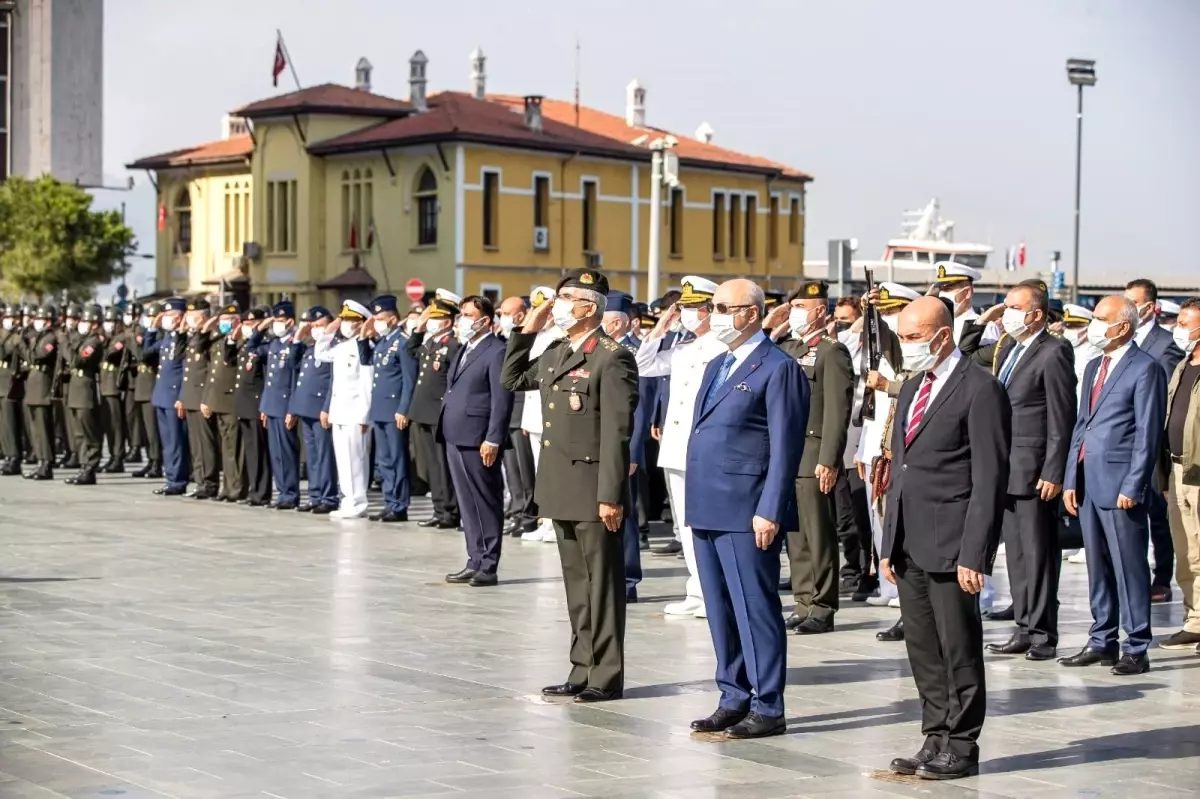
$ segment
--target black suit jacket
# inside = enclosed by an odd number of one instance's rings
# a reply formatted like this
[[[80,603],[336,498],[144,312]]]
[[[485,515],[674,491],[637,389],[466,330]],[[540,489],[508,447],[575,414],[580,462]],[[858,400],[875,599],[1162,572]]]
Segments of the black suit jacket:
[[[1176,367],[1183,357],[1182,351],[1175,345],[1172,334],[1160,325],[1156,323],[1144,340],[1139,346],[1144,352],[1154,358],[1164,370],[1166,378],[1170,381]]]
[[[506,350],[506,342],[492,334],[482,339],[464,358],[465,347],[458,348],[447,378],[447,386],[439,417],[436,440],[460,447],[478,447],[486,441],[503,448],[508,444],[509,425],[513,404],[513,393],[504,388],[501,382],[501,372]]]
[[[1007,493],[1016,496],[1034,496],[1039,479],[1062,486],[1076,415],[1076,380],[1072,347],[1064,340],[1043,332],[1029,343],[1010,375],[1007,390],[1012,412],[1012,438]],[[1001,375],[1017,342],[1007,336],[996,351],[997,372]]]
[[[1011,429],[1011,410],[1007,394],[998,381],[986,370],[964,355],[952,371],[942,378],[945,382],[926,410],[911,446],[905,447],[905,430],[909,411],[926,373],[918,372],[903,384],[897,403],[891,443],[892,459],[891,483],[888,489],[881,554],[902,569],[905,551],[914,563],[927,572],[954,572],[959,565],[990,575],[1000,537],[1002,515],[1008,482]]]

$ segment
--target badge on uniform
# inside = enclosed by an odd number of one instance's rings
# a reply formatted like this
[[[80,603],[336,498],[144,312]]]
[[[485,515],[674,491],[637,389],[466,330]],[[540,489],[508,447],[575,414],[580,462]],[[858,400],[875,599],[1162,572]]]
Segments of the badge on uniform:
[[[580,368],[569,372],[569,376],[573,378],[580,379],[590,378],[590,370]]]
[[[743,382],[736,385],[735,390],[742,392],[750,392],[751,390],[747,384]]]
[[[806,366],[811,367],[815,366],[816,356],[816,351],[811,351],[796,361],[802,366]]]
[[[577,393],[573,392],[568,395],[568,400],[570,409],[575,412],[581,411],[583,406],[582,401],[582,397]]]

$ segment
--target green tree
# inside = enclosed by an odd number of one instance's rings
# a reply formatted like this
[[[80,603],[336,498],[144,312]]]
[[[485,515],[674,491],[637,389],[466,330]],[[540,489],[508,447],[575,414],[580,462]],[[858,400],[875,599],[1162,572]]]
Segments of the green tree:
[[[33,181],[12,177],[0,185],[0,278],[11,292],[36,295],[39,299],[65,292],[72,295],[89,294],[95,286],[106,283],[123,274],[125,256],[135,248],[133,231],[123,224],[119,211],[92,211],[92,196],[79,187],[59,182],[48,175]]]

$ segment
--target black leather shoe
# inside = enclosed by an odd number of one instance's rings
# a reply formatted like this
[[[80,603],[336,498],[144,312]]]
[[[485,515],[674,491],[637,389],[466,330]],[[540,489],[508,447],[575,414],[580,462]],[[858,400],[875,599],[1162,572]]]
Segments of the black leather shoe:
[[[584,684],[577,684],[566,682],[566,683],[544,687],[541,692],[544,696],[555,697],[573,697],[582,693],[588,687]]]
[[[781,579],[777,587],[778,592],[781,593],[790,594],[792,590],[790,579]]]
[[[682,551],[682,543],[673,539],[664,544],[650,549],[652,554],[658,556],[667,556],[674,555]]]
[[[152,463],[152,467],[149,473],[144,476],[150,479],[163,479],[164,473],[162,466],[158,463]]]
[[[891,627],[876,634],[877,640],[884,642],[903,642],[905,638],[903,623],[903,619],[900,619]]]
[[[128,464],[137,465],[143,463],[143,458],[140,449],[134,449],[125,459],[125,463]]]
[[[315,515],[329,515],[334,509],[333,507],[325,504],[319,504],[312,507],[311,512]]]
[[[794,631],[796,635],[808,635],[834,632],[834,623],[832,619],[824,620],[810,616],[799,624]]]
[[[407,522],[408,518],[407,511],[386,511],[382,513],[370,516],[368,520],[386,523]]]
[[[573,701],[580,704],[602,702],[618,700],[622,698],[623,693],[620,689],[612,690],[608,690],[592,687],[588,687],[575,696]]]
[[[104,474],[120,474],[125,472],[124,463],[118,461],[113,461],[105,465],[102,470]]]
[[[418,528],[435,529],[441,529],[441,521],[438,517],[434,517],[417,523]]]
[[[305,503],[300,505],[296,509],[298,512],[307,513],[312,511],[314,507],[313,504]]]
[[[498,576],[494,573],[489,574],[481,572],[477,572],[470,580],[468,584],[472,587],[489,587],[498,585]]]
[[[267,507],[270,503],[260,500],[249,499],[244,501],[248,506],[253,507]]]
[[[1029,651],[1031,647],[1031,643],[1028,638],[1015,633],[1007,642],[1002,643],[988,643],[985,648],[988,652],[995,654],[1008,655],[1014,655],[1023,654]]]
[[[889,770],[893,773],[912,776],[916,774],[918,768],[931,761],[937,756],[936,752],[924,748],[910,758],[896,758],[892,760],[889,766]]]
[[[919,766],[916,771],[917,776],[924,779],[937,780],[952,780],[977,775],[979,771],[978,761],[965,759],[948,752],[942,752],[926,763]]]
[[[1118,676],[1127,676],[1143,674],[1149,671],[1150,663],[1148,656],[1144,653],[1137,655],[1132,655],[1127,653],[1122,655],[1114,667],[1109,672]]]
[[[276,503],[273,508],[280,511],[290,511],[295,510],[297,506],[296,503]]]
[[[1119,656],[1116,651],[1095,650],[1086,646],[1074,655],[1061,658],[1057,662],[1066,667],[1084,667],[1099,664],[1112,667],[1116,665]]]
[[[88,486],[95,485],[97,481],[94,473],[90,470],[83,470],[78,474],[71,478],[67,478],[64,482],[71,485],[84,486]]]
[[[785,628],[788,630],[793,630],[802,624],[806,620],[807,616],[800,616],[793,612],[792,614],[785,619]]]
[[[474,569],[464,568],[458,572],[446,575],[445,581],[452,584],[469,584],[475,577],[477,573]]]
[[[738,711],[719,707],[713,714],[706,718],[692,721],[690,726],[693,731],[705,733],[722,732],[742,722],[748,715],[748,711]]]
[[[136,478],[146,478],[151,470],[151,466],[152,465],[148,464],[142,468],[132,472],[130,476]]]
[[[626,604],[637,604],[639,600],[636,590],[627,590],[626,595]]]
[[[1048,661],[1054,659],[1057,653],[1056,647],[1049,644],[1035,644],[1030,646],[1029,650],[1025,654],[1025,658],[1030,661]]]
[[[185,494],[185,489],[179,488],[161,487],[153,490],[153,494],[161,496],[179,496]]]
[[[2,469],[0,469],[0,476],[14,476],[22,474],[21,466],[19,460],[14,458],[5,462]]]
[[[775,717],[764,716],[758,713],[750,712],[745,719],[725,731],[726,736],[732,739],[745,739],[760,738],[781,735],[786,731],[786,720],[783,716]]]
[[[197,500],[210,500],[216,497],[214,493],[204,490],[198,490],[192,494],[190,498]]]
[[[1012,605],[1007,607],[993,610],[981,615],[983,619],[991,621],[1013,621],[1015,617]]]

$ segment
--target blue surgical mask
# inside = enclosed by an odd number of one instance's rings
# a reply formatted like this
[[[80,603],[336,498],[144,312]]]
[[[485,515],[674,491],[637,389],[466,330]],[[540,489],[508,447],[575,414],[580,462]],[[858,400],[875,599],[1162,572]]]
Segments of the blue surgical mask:
[[[230,320],[220,320],[218,324],[218,328],[221,334],[226,335],[231,334],[233,327],[233,322]]]

